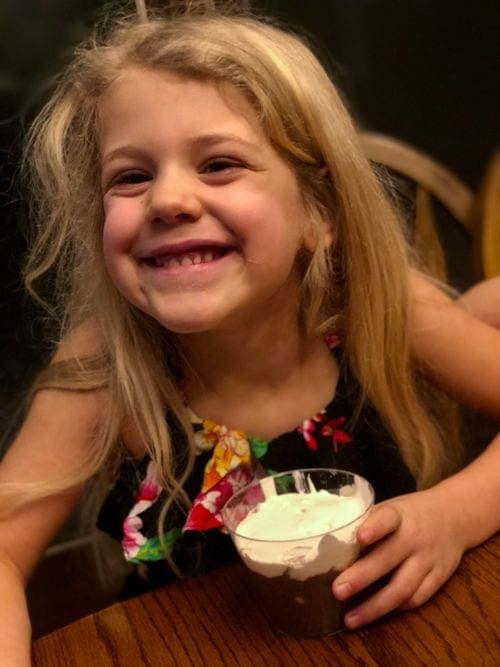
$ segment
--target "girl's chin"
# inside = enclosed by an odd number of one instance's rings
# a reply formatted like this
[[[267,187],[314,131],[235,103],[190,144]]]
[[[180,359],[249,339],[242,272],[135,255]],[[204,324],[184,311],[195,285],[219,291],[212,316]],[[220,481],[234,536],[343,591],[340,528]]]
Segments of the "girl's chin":
[[[203,294],[188,295],[174,294],[168,296],[158,295],[130,294],[124,296],[140,310],[152,318],[165,329],[175,334],[192,334],[213,331],[225,326],[233,319],[234,315],[229,304],[230,298],[226,293],[215,299],[205,299]]]
[[[161,325],[170,332],[179,336],[188,335],[200,334],[207,333],[214,330],[215,327],[199,325],[192,323],[194,324],[187,324],[171,325],[169,326]]]
[[[179,335],[198,334],[205,333],[217,330],[221,325],[219,318],[173,318],[160,316],[150,313],[159,324],[171,333]]]

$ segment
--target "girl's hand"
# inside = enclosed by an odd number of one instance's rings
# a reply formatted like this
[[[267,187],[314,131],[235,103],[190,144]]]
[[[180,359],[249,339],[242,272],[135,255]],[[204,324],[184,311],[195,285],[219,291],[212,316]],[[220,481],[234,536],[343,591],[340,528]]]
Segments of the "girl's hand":
[[[332,591],[338,600],[346,600],[387,574],[392,572],[389,582],[362,603],[348,612],[345,617],[345,625],[352,630],[374,620],[395,609],[409,609],[419,606],[429,599],[456,569],[467,546],[467,542],[459,521],[460,508],[451,508],[439,487],[395,498],[378,505],[358,530],[357,538],[361,548],[372,546],[368,552],[335,579]]]

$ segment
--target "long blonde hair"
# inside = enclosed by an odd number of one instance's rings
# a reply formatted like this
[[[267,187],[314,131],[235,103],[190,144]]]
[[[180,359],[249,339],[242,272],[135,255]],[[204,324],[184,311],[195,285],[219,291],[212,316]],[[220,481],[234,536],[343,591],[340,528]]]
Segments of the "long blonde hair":
[[[90,319],[99,327],[102,350],[95,357],[50,365],[37,380],[33,391],[48,387],[87,390],[105,387],[110,397],[107,415],[86,465],[63,480],[50,480],[32,492],[48,494],[90,476],[112,456],[125,418],[132,423],[156,465],[169,498],[188,502],[181,489],[196,454],[187,413],[177,390],[173,369],[178,362],[175,341],[159,324],[127,302],[115,288],[106,271],[101,250],[103,213],[99,181],[96,117],[100,97],[126,68],[136,67],[174,73],[184,77],[229,84],[237,88],[254,108],[268,138],[296,171],[311,225],[317,230],[326,222],[332,225],[337,239],[331,250],[319,246],[307,260],[302,287],[302,312],[308,331],[315,335],[337,329],[344,335],[346,357],[366,396],[379,412],[399,444],[403,457],[422,488],[442,477],[452,456],[417,391],[410,351],[409,310],[409,258],[399,217],[388,201],[358,143],[354,126],[333,83],[303,40],[264,21],[246,15],[224,14],[211,9],[138,21],[134,15],[121,18],[76,51],[75,59],[31,129],[26,152],[31,178],[37,227],[26,269],[27,289],[37,293],[47,277],[55,293],[56,313],[61,323],[61,337]],[[186,447],[182,462],[174,460],[171,428],[184,433]]]

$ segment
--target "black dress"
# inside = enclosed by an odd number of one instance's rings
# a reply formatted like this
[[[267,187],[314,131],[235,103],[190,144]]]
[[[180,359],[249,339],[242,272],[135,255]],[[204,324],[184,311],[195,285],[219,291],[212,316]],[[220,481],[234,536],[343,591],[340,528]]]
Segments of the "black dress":
[[[221,524],[218,510],[234,488],[234,479],[248,481],[249,472],[257,466],[269,474],[299,468],[339,468],[361,475],[371,483],[375,491],[376,502],[415,491],[415,481],[403,460],[399,449],[373,407],[366,402],[359,408],[360,387],[346,366],[341,362],[339,381],[332,401],[316,415],[298,425],[295,429],[268,441],[192,416],[195,439],[199,447],[194,467],[184,487],[188,495],[194,502],[190,512],[176,503],[171,507],[165,521],[163,542],[159,540],[157,520],[166,497],[156,479],[156,468],[147,456],[140,461],[127,459],[121,466],[117,480],[100,512],[97,526],[122,543],[126,559],[139,564],[146,587],[166,583],[177,578],[165,557],[166,553],[184,576],[203,573],[235,560],[237,556],[229,536],[218,528]],[[180,454],[184,445],[178,438],[174,445]]]

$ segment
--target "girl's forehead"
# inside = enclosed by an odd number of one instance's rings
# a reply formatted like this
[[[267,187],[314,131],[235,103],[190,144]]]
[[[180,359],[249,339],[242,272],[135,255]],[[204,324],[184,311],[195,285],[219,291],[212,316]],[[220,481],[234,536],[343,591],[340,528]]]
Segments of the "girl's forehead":
[[[137,67],[129,67],[121,72],[109,85],[98,101],[98,107],[102,109],[112,103],[119,104],[122,99],[129,98],[134,98],[140,93],[147,93],[149,102],[154,102],[155,96],[161,104],[166,96],[178,103],[195,104],[204,105],[209,100],[216,100],[226,106],[236,115],[242,115],[247,121],[254,122],[258,117],[252,106],[240,90],[233,83],[211,79],[190,77],[166,70],[152,69]]]
[[[172,72],[137,68],[131,68],[124,71],[111,84],[99,100],[98,107],[98,125],[99,135],[108,134],[112,128],[115,132],[120,124],[125,128],[140,124],[146,126],[148,122],[160,125],[175,124],[179,131],[189,127],[198,132],[206,126],[211,126],[219,131],[226,127],[244,135],[251,135],[254,139],[268,141],[254,109],[241,92],[230,83],[184,77]]]

